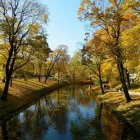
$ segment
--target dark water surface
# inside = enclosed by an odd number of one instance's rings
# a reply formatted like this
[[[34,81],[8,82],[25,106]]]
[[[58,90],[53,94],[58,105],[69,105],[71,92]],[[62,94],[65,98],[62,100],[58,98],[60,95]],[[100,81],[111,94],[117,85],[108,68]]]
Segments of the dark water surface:
[[[28,108],[27,109],[11,119],[7,121],[4,121],[0,127],[0,140],[134,140],[131,134],[123,124],[118,122],[118,120],[108,111],[107,111],[105,107],[100,104],[97,105],[94,95],[91,91],[89,86],[69,86],[55,91],[39,100],[33,105]]]

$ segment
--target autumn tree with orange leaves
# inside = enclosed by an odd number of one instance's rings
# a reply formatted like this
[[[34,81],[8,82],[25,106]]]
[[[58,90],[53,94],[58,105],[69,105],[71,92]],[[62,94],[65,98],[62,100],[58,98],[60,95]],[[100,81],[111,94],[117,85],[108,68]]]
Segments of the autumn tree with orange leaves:
[[[138,18],[139,13],[138,15],[139,10],[138,9],[138,5],[140,5],[140,2],[133,0],[129,0],[125,1],[121,0],[114,0],[110,1],[106,0],[98,0],[100,1],[92,0],[82,0],[78,11],[78,15],[81,21],[89,21],[90,23],[91,28],[94,28],[101,31],[98,34],[106,46],[106,47],[109,51],[110,55],[114,58],[117,65],[120,79],[126,100],[127,102],[131,102],[131,98],[129,94],[126,82],[124,70],[124,63],[125,57],[123,54],[123,47],[121,47],[121,41],[122,33],[126,30],[136,25],[136,21]],[[95,31],[94,34],[96,33]]]

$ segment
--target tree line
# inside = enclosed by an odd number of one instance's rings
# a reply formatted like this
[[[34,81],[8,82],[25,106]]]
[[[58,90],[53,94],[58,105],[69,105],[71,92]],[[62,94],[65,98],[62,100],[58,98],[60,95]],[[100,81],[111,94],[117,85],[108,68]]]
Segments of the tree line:
[[[132,101],[128,91],[131,87],[130,78],[130,73],[137,73],[139,76],[140,65],[139,60],[140,62],[140,34],[139,36],[140,28],[140,2],[136,0],[111,0],[113,1],[101,0],[97,1],[93,0],[82,0],[78,12],[78,16],[81,21],[85,21],[89,26],[89,30],[86,34],[85,42],[82,50],[76,51],[72,59],[68,54],[68,47],[62,44],[55,50],[51,50],[47,41],[47,36],[46,25],[48,22],[48,8],[36,1],[30,0],[0,0],[0,55],[2,55],[2,60],[4,71],[4,86],[3,93],[1,97],[2,100],[7,100],[9,86],[12,85],[12,79],[16,77],[26,80],[36,78],[39,82],[43,81],[46,83],[48,79],[56,79],[58,82],[63,81],[63,82],[68,81],[75,82],[75,80],[81,81],[86,80],[91,80],[100,85],[102,93],[105,93],[104,88],[104,83],[116,83],[120,80],[124,93],[127,102]]]
[[[61,45],[56,49],[52,51],[49,47],[47,40],[48,34],[47,36],[46,26],[48,22],[48,17],[49,15],[47,7],[36,1],[30,0],[0,0],[0,54],[2,57],[1,59],[3,66],[4,71],[3,72],[4,78],[3,76],[4,87],[3,92],[1,96],[1,100],[7,100],[9,88],[12,84],[12,78],[18,78],[26,80],[36,78],[40,83],[42,80],[46,83],[48,79],[51,75],[57,79],[58,83],[65,79],[71,79],[70,77],[76,78],[76,77],[80,79],[80,73],[78,73],[76,69],[79,67],[83,67],[79,60],[75,60],[71,59],[67,53],[67,45]]]
[[[104,94],[103,83],[103,74],[107,76],[107,80],[111,79],[111,77],[116,78],[118,77],[121,83],[124,94],[127,102],[132,101],[127,88],[131,88],[129,74],[133,72],[139,74],[139,70],[140,64],[139,66],[140,56],[140,46],[139,48],[140,40],[140,34],[139,36],[140,28],[140,2],[136,0],[110,0],[112,1],[104,0],[98,0],[100,1],[92,0],[82,0],[80,6],[78,10],[78,16],[81,21],[85,21],[89,24],[89,28],[90,32],[86,33],[87,37],[86,38],[86,42],[83,48],[83,61],[93,72],[98,77],[101,89]],[[106,70],[106,72],[102,72]]]

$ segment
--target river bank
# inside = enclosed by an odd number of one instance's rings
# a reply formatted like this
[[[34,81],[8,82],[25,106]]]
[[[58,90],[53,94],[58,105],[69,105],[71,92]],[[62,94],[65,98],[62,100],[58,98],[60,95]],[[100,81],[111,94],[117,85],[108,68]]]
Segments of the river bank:
[[[13,116],[19,112],[23,110],[29,106],[34,102],[36,101],[44,95],[51,91],[60,87],[65,84],[61,83],[59,86],[56,81],[47,81],[47,83],[41,82],[36,81],[38,80],[27,80],[29,81],[21,80],[14,80],[13,82],[13,86],[9,88],[9,93],[7,101],[4,101],[0,100],[0,120],[5,120]],[[2,89],[4,85],[4,84],[1,83],[0,86],[0,97],[2,93]]]
[[[10,87],[9,93],[8,100],[7,102],[3,101],[0,100],[0,120],[7,119],[17,114],[25,109],[29,106],[31,105],[43,96],[53,90],[68,84],[68,83],[58,85],[56,81],[49,81],[45,84],[44,82],[39,82],[36,80],[30,80],[26,81],[22,80],[15,80],[13,81],[13,85],[14,86]],[[122,92],[110,91],[106,91],[105,95],[101,95],[99,89],[100,89],[97,85],[93,90],[93,94],[95,94],[96,95],[98,100],[104,104],[118,119],[124,122],[129,125],[130,128],[134,130],[134,133],[139,136],[140,124],[140,109],[139,111],[140,105],[140,95],[131,95],[132,99],[131,103],[127,103]],[[1,82],[0,87],[0,95],[2,94],[2,90],[3,86]],[[87,84],[85,83],[81,83],[81,82],[78,84]]]
[[[42,80],[42,82],[38,82],[37,80],[29,80],[27,81],[23,80],[17,79],[13,81],[13,83],[12,87],[9,88],[9,93],[7,101],[4,101],[0,100],[0,120],[5,120],[12,117],[13,116],[17,114],[32,104],[43,96],[56,89],[66,85],[74,84],[78,84],[83,85],[89,84],[92,82],[90,81],[85,81],[87,82],[80,81],[73,83],[67,83],[69,82],[62,83],[62,82],[58,85],[57,81],[48,80],[45,84]],[[1,81],[0,86],[0,97],[2,93],[2,90],[4,85]]]
[[[100,94],[100,91],[98,87],[95,87],[95,89],[93,89],[94,92],[96,88],[96,92],[97,93],[93,93],[97,96],[97,100],[98,100],[104,104],[107,108],[110,111],[121,121],[128,127],[133,131],[134,135],[140,139],[140,133],[139,135],[140,127],[140,94],[131,94],[131,91],[130,93],[132,100],[131,102],[127,103],[124,96],[123,92],[111,91],[111,90],[106,91],[104,95]]]
[[[10,119],[3,121],[0,126],[0,139],[3,139],[7,137],[14,140],[19,139],[43,139],[52,140],[56,139],[59,140],[66,139],[70,140],[77,139],[77,140],[86,139],[88,140],[93,139],[119,140],[122,138],[126,138],[130,140],[136,140],[130,132],[126,133],[126,129],[123,124],[118,121],[105,107],[97,104],[95,96],[92,94],[91,89],[89,85],[84,86],[79,84],[78,86],[74,85],[75,86],[66,86],[57,90],[52,91],[49,95],[41,97],[38,101],[33,103],[32,105]]]

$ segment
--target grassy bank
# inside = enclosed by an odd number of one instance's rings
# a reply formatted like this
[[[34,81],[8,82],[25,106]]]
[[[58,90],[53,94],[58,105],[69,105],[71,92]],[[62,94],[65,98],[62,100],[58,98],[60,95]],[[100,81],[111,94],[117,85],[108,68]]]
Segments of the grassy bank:
[[[45,94],[50,91],[57,88],[58,87],[57,82],[53,81],[49,81],[45,84],[44,82],[39,82],[36,80],[30,80],[26,81],[22,80],[15,80],[13,81],[13,85],[14,86],[10,87],[9,92],[8,99],[9,100],[5,101],[0,100],[0,119],[6,119],[17,113],[32,103],[32,102],[37,100]],[[3,86],[5,85],[2,83],[0,83],[0,95],[1,97]]]
[[[131,95],[132,101],[128,103],[126,101],[123,93],[121,91],[121,93],[114,91],[105,91],[107,92],[103,95],[99,94],[99,90],[98,93],[96,93],[98,99],[100,100],[109,107],[110,110],[117,115],[120,120],[120,117],[123,121],[131,125],[128,126],[132,127],[132,128],[138,136],[140,136],[139,132],[140,130],[140,94],[135,94]],[[135,91],[138,91],[136,88]],[[133,90],[134,89],[130,90],[133,91]],[[93,90],[94,92],[94,89]]]

